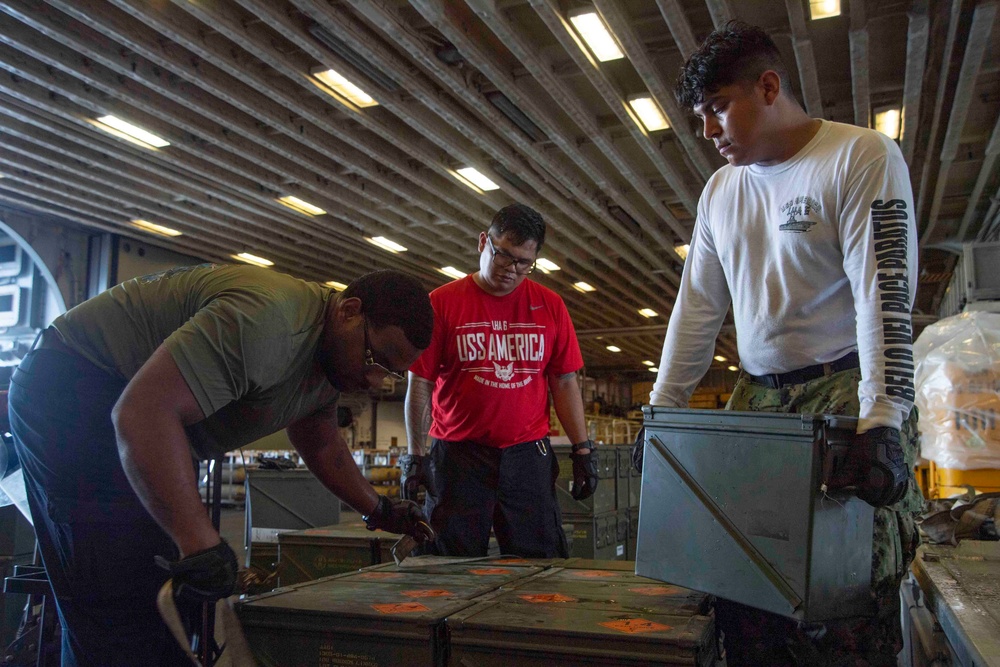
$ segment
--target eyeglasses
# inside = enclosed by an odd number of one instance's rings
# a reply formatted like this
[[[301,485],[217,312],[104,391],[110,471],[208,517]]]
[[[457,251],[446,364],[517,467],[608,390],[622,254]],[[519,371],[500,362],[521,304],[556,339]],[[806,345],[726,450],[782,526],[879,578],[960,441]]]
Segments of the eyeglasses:
[[[405,374],[392,370],[379,362],[375,361],[369,337],[369,331],[367,322],[367,318],[363,316],[364,330],[365,356],[365,366],[373,366],[385,372],[390,377],[397,380],[405,380]]]
[[[535,268],[535,260],[519,259],[503,251],[497,251],[489,235],[487,233],[486,238],[492,254],[492,262],[501,268],[509,268],[514,265],[515,272],[519,275],[527,275],[532,273]]]

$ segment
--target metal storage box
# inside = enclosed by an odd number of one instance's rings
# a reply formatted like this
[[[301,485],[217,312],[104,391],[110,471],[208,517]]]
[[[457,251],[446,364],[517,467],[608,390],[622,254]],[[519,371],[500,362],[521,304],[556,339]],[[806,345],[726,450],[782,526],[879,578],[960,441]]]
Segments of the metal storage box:
[[[601,479],[593,496],[581,501],[573,500],[572,489],[573,476],[570,455],[571,447],[566,444],[551,447],[558,458],[559,466],[559,475],[556,481],[557,496],[562,513],[574,515],[586,514],[595,515],[614,510],[616,501],[615,479],[617,472],[617,456],[615,447],[598,446],[598,471]]]
[[[372,565],[393,561],[390,549],[399,537],[378,531],[372,532],[360,524],[355,526],[343,525],[282,533],[278,537],[279,548],[280,584],[286,586],[337,574],[355,571]]]
[[[792,618],[813,621],[870,613],[872,609],[869,595],[872,553],[873,510],[868,504],[840,492],[826,497],[820,490],[825,458],[845,453],[857,425],[854,419],[816,415],[677,410],[646,406],[646,439],[636,564],[637,574],[712,594]]]
[[[247,542],[276,541],[275,535],[284,530],[299,530],[336,524],[340,522],[340,500],[334,495],[310,472],[304,469],[289,470],[248,470],[246,480],[246,528]]]
[[[629,487],[631,463],[631,445],[617,445],[615,448],[617,454],[616,487],[616,509],[620,510],[630,507],[630,502]]]
[[[618,541],[618,513],[612,511],[598,516],[580,515],[563,515],[562,519],[571,557],[607,560],[620,560],[625,558],[626,548],[624,540]]]

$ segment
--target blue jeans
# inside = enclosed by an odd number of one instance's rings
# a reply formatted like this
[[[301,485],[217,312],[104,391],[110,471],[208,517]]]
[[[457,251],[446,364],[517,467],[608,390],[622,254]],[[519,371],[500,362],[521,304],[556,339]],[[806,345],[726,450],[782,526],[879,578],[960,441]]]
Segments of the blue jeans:
[[[50,349],[30,351],[12,377],[9,398],[11,429],[23,468],[29,504],[43,560],[55,596],[62,630],[62,666],[189,665],[166,629],[156,609],[154,598],[169,574],[154,564],[154,554],[177,559],[176,547],[145,510],[125,476],[119,457],[111,412],[126,382],[103,371],[81,357]]]

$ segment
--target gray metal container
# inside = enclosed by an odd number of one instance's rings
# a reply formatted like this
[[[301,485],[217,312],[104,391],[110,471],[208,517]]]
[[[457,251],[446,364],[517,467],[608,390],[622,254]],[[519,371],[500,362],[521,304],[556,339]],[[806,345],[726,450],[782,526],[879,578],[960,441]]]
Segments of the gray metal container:
[[[788,617],[812,621],[871,613],[870,589],[873,509],[862,501],[841,492],[825,495],[821,490],[826,459],[832,468],[846,452],[857,425],[854,419],[833,416],[666,409],[645,406],[646,441],[635,573],[705,592]]]
[[[569,546],[570,557],[604,560],[623,560],[626,555],[625,539],[618,540],[618,512],[612,511],[595,516],[585,515],[563,515],[562,519]]]

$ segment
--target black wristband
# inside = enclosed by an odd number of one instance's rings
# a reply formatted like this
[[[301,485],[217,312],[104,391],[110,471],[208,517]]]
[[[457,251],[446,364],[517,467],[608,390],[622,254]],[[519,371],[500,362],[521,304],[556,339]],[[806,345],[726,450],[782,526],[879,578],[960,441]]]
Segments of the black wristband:
[[[581,449],[589,449],[593,451],[597,449],[596,444],[591,440],[587,440],[579,443],[573,444],[571,449],[571,453],[575,454]]]
[[[370,514],[362,516],[368,530],[375,530],[384,523],[384,519],[389,510],[389,502],[387,496],[380,495],[377,504]]]

